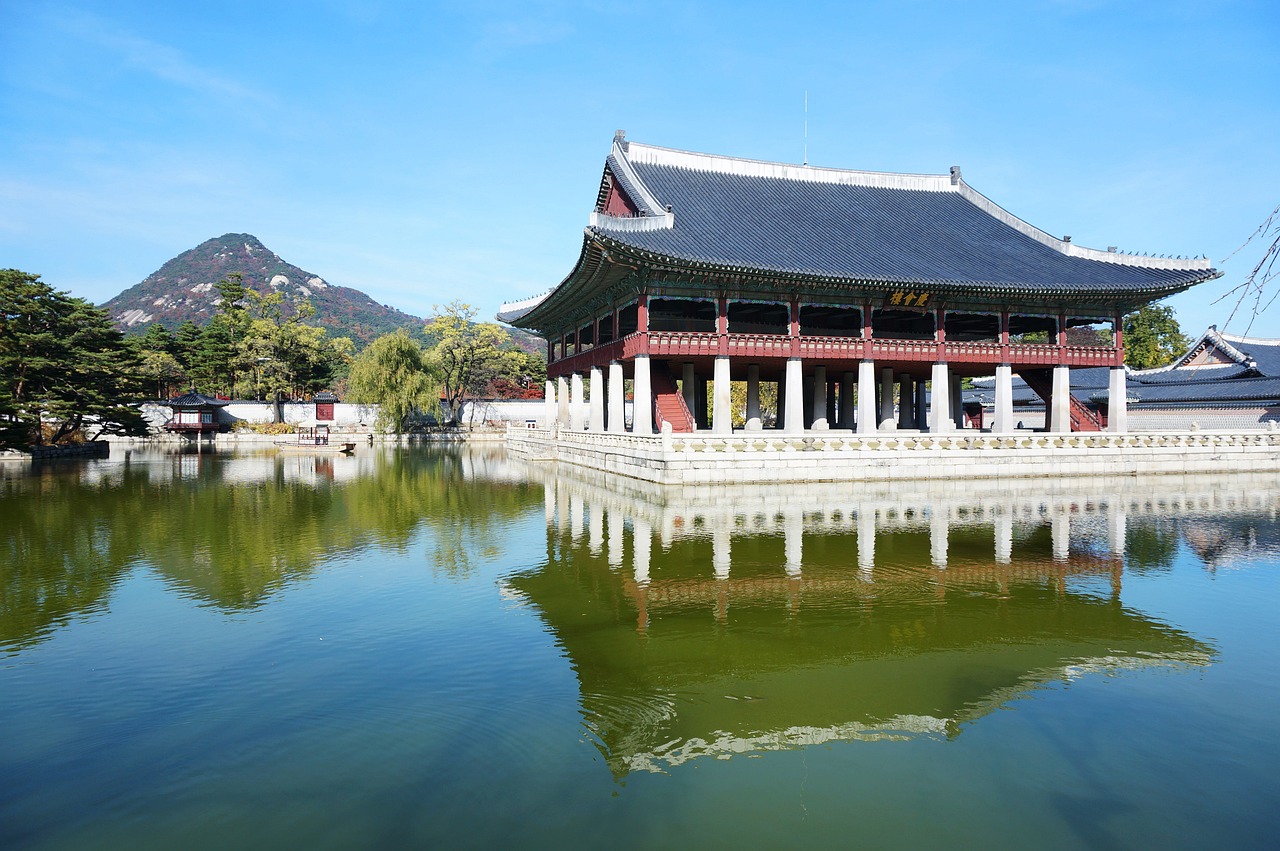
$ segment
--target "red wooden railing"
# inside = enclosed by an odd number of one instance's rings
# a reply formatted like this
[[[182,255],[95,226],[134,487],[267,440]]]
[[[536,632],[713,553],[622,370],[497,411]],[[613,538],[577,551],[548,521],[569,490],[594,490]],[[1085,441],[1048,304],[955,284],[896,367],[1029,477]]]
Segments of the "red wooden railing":
[[[1007,362],[1017,368],[1042,368],[1060,365],[1075,367],[1114,366],[1118,351],[1113,347],[1041,344],[1013,344],[1005,346],[993,341],[950,341],[939,343],[935,340],[838,337],[748,333],[720,335],[708,332],[650,331],[633,333],[615,341],[588,349],[554,362],[548,367],[551,377],[585,371],[593,366],[603,366],[616,359],[630,359],[641,353],[662,359],[723,356],[758,359],[797,357],[807,360],[859,360],[867,356],[877,361],[912,363],[932,363],[940,360],[951,363],[996,365]]]

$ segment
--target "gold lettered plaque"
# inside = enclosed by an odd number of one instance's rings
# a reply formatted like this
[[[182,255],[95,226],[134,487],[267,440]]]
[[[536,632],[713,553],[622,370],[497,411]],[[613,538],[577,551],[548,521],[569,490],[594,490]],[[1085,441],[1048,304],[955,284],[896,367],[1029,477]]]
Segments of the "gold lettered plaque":
[[[929,309],[931,296],[929,292],[914,290],[895,290],[888,293],[885,298],[884,306],[888,308],[918,310],[923,311]]]

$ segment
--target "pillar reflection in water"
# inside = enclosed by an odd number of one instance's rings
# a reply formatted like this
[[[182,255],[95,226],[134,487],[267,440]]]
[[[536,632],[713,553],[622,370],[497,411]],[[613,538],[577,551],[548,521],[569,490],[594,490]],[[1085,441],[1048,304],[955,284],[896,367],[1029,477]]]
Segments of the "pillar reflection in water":
[[[574,494],[570,496],[569,506],[570,516],[570,528],[571,540],[576,544],[581,540],[583,529],[583,524],[584,502],[582,496]]]
[[[623,546],[624,524],[622,512],[615,507],[610,507],[605,510],[608,532],[608,563],[611,569],[617,570],[622,567],[624,560]]]
[[[1213,646],[1120,601],[1126,562],[1171,564],[1181,545],[1167,533],[1169,513],[1239,505],[1221,497],[1221,482],[1204,483],[1205,497],[1153,498],[1151,482],[1055,482],[1051,493],[1037,492],[1034,481],[976,488],[972,482],[766,487],[664,487],[560,467],[543,503],[566,507],[554,519],[563,556],[544,569],[513,578],[510,585],[538,606],[572,661],[582,692],[584,721],[613,771],[668,770],[696,756],[728,756],[883,735],[895,740],[917,734],[954,736],[992,709],[1043,685],[1115,666],[1134,670],[1154,665],[1201,666],[1213,663]],[[582,505],[589,512],[588,535],[574,543],[572,515]],[[1179,476],[1154,485],[1193,494],[1201,484]],[[1203,548],[1219,551],[1222,532],[1202,530]],[[632,552],[625,553],[623,529],[631,525]],[[1267,507],[1280,507],[1278,488]]]
[[[589,504],[587,508],[589,515],[588,520],[589,550],[593,556],[599,556],[603,548],[604,532],[604,513],[603,508],[597,505],[593,506]]]
[[[633,520],[633,576],[636,583],[643,585],[648,583],[650,578],[652,535],[652,527],[648,518],[638,517]]]
[[[944,569],[947,565],[949,541],[949,519],[947,510],[943,505],[935,504],[930,513],[930,555],[933,566]]]
[[[784,514],[784,535],[785,569],[788,576],[795,577],[801,575],[803,556],[803,514],[799,509],[791,508]]]
[[[859,571],[863,579],[870,582],[873,578],[875,555],[875,509],[862,508],[857,511],[857,552]]]
[[[731,549],[731,520],[722,519],[716,526],[713,532],[712,550],[713,554],[712,562],[714,575],[720,579],[727,579],[730,573],[731,561],[730,557]]]
[[[1011,512],[1002,510],[994,518],[995,546],[995,561],[999,564],[1009,564],[1012,560],[1013,538],[1013,518]]]

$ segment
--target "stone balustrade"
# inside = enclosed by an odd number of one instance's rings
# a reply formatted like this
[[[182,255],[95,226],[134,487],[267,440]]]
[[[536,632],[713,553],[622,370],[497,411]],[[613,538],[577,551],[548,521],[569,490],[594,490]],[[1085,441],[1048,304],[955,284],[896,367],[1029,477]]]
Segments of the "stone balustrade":
[[[537,459],[556,460],[663,484],[772,482],[881,481],[920,479],[990,479],[1069,476],[1280,471],[1280,431],[1118,433],[925,433],[860,435],[850,432],[788,434],[763,432],[717,435],[709,433],[646,435],[515,428],[508,430],[507,445],[511,451]]]

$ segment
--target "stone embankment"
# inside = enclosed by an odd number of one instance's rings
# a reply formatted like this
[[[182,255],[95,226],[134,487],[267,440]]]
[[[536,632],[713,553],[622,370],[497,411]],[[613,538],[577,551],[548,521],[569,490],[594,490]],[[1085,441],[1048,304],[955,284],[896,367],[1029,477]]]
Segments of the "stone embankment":
[[[110,444],[104,440],[76,444],[32,447],[24,450],[6,450],[0,453],[0,461],[17,461],[28,462],[52,460],[66,458],[101,458],[109,456]]]
[[[1016,479],[1033,477],[1254,472],[1280,472],[1280,431],[1212,432],[1197,431],[1135,434],[1087,433],[1021,433],[998,435],[983,433],[858,435],[741,433],[732,435],[690,434],[636,435],[512,428],[507,431],[507,449],[532,460],[557,461],[663,484],[820,482],[943,479]]]

